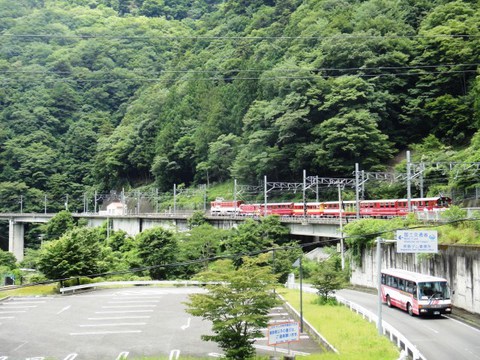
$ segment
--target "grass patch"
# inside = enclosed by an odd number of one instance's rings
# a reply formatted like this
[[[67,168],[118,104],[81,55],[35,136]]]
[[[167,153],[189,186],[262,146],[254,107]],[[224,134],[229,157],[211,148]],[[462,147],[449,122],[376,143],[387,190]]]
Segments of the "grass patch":
[[[379,336],[375,324],[370,323],[365,320],[359,315],[350,311],[349,309],[341,305],[319,305],[315,303],[317,295],[309,293],[303,293],[303,310],[304,318],[314,327],[339,351],[339,355],[335,354],[320,354],[303,357],[301,359],[310,360],[317,359],[326,360],[330,359],[341,360],[396,360],[399,356],[399,352],[395,345],[390,342],[386,337]],[[279,293],[297,310],[300,308],[299,299],[299,292],[296,290],[283,290]]]
[[[10,296],[38,296],[51,295],[58,294],[58,284],[50,284],[30,286],[14,289],[8,290],[4,290],[0,291],[0,299]]]

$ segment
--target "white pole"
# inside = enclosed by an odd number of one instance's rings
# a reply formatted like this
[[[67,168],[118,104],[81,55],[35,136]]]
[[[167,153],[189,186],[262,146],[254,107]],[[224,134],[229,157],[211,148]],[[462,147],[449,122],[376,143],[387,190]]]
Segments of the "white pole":
[[[341,265],[343,271],[345,267],[344,250],[343,228],[342,208],[341,187],[339,182],[338,187],[338,191],[339,211],[339,221],[340,237],[341,257]]]
[[[264,179],[264,216],[267,216],[267,177],[265,174]]]
[[[411,204],[411,168],[410,151],[407,151],[406,154],[407,166],[406,171],[407,169],[407,205],[409,213],[412,209]]]
[[[381,245],[382,239],[379,237],[377,237],[377,246],[376,250],[377,266],[377,278],[378,300],[378,318],[377,327],[379,335],[383,336],[382,317],[382,306],[383,300],[382,302],[381,283]]]
[[[355,182],[356,210],[356,219],[359,219],[360,217],[360,202],[359,200],[360,196],[359,173],[359,164],[357,163],[355,163]]]

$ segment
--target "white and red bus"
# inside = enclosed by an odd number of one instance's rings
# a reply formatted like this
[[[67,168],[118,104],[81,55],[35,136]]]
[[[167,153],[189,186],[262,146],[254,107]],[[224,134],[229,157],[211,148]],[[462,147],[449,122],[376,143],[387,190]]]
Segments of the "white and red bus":
[[[411,316],[416,315],[433,315],[450,314],[452,311],[451,299],[449,286],[446,279],[404,270],[391,268],[382,271],[381,276],[381,288],[383,301],[390,307],[395,306],[408,312]]]

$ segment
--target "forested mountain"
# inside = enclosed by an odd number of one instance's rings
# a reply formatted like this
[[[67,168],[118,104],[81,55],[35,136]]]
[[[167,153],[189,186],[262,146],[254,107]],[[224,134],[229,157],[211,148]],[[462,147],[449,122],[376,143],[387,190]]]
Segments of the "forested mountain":
[[[0,0],[0,197],[2,210],[17,210],[19,195],[39,199],[38,203],[30,202],[30,211],[41,211],[43,197],[60,198],[68,193],[79,197],[86,189],[111,190],[152,184],[163,191],[176,183],[194,184],[226,180],[234,176],[246,183],[256,183],[268,174],[269,179],[298,180],[304,168],[309,174],[350,176],[357,161],[364,170],[382,169],[398,152],[415,146],[422,159],[480,161],[479,108],[480,6],[478,1],[345,0]],[[478,180],[466,179],[463,186],[473,186]]]

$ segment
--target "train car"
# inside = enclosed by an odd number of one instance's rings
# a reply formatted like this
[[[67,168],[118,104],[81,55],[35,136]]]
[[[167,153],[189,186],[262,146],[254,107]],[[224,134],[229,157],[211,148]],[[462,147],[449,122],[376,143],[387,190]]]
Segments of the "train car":
[[[362,200],[360,203],[360,216],[365,217],[382,217],[384,218],[408,215],[409,211],[408,206],[408,199],[384,199],[382,200]],[[443,196],[438,197],[420,198],[414,198],[410,199],[412,211],[440,211],[448,208],[451,203],[451,199]]]
[[[210,213],[214,216],[233,215],[239,212],[240,207],[243,203],[243,201],[225,201],[225,200],[221,198],[217,198],[216,200],[211,202],[211,206]]]
[[[240,208],[240,214],[250,216],[254,215],[257,216],[269,215],[288,216],[292,216],[293,212],[293,203],[267,203],[266,210],[265,209],[265,204],[243,204]]]
[[[265,208],[265,204],[261,203],[251,204],[246,204],[241,201],[226,201],[221,198],[211,202],[211,215],[230,215],[259,216],[268,215],[291,216],[304,216],[306,210],[306,215],[310,217],[340,217],[339,205],[339,201],[296,203],[291,202],[277,203],[267,203]],[[406,216],[408,212],[408,199],[381,199],[379,200],[363,200],[359,202],[360,207],[359,211],[360,217],[386,218],[400,216]],[[440,211],[449,207],[452,199],[442,196],[437,197],[417,198],[411,198],[411,208],[413,212],[418,211]],[[342,201],[342,217],[355,217],[357,212],[356,208],[357,204],[354,200]]]
[[[305,216],[305,210],[306,212],[306,216],[318,217],[323,216],[324,208],[324,206],[322,202],[308,202],[304,204],[303,202],[301,203],[294,203],[293,206],[293,210],[292,215],[295,216]]]
[[[260,204],[241,204],[239,208],[239,215],[250,216],[258,216],[263,214],[260,211]]]
[[[290,203],[267,203],[266,212],[267,215],[290,216],[292,216],[294,207],[292,202],[288,202]],[[265,213],[265,204],[260,204],[261,214],[264,215]]]
[[[339,201],[331,201],[323,203],[324,209],[323,215],[327,217],[340,217],[339,206]],[[348,200],[349,201],[342,201],[342,217],[351,217],[356,215],[356,202]]]

